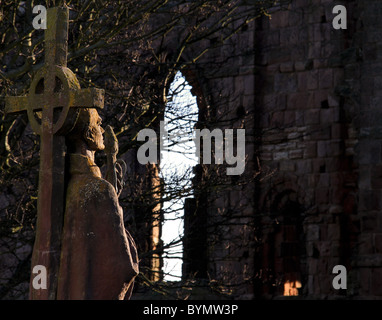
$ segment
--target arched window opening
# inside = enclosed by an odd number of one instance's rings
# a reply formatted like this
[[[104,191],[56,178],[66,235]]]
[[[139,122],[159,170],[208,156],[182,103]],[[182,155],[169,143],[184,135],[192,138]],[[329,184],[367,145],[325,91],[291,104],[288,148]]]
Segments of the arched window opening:
[[[183,224],[185,202],[186,198],[190,197],[193,193],[191,180],[193,176],[193,167],[197,164],[196,151],[194,140],[194,127],[198,119],[198,110],[196,97],[192,95],[190,86],[180,71],[178,71],[175,76],[173,81],[170,85],[164,117],[164,132],[166,133],[161,148],[161,177],[164,183],[163,207],[162,208],[164,221],[162,227],[163,255],[163,279],[166,281],[180,281],[182,276],[183,236],[184,222]]]
[[[276,295],[291,296],[297,296],[301,295],[303,284],[301,274],[301,258],[303,254],[302,238],[303,234],[301,217],[302,209],[296,198],[296,193],[288,190],[277,195],[271,211],[277,214],[275,227],[272,241],[273,247],[271,260],[273,260],[273,267],[275,283],[277,290]]]

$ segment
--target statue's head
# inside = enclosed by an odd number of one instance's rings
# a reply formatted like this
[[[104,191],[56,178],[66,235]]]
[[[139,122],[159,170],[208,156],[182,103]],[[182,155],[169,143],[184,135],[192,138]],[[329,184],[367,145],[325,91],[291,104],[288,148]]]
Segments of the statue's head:
[[[86,143],[88,149],[92,151],[96,151],[103,150],[105,147],[104,143],[103,136],[104,131],[101,125],[102,120],[98,113],[96,109],[92,108],[80,108],[79,115],[77,121],[73,129],[68,136],[69,141],[72,146],[78,145],[78,141],[81,140]]]

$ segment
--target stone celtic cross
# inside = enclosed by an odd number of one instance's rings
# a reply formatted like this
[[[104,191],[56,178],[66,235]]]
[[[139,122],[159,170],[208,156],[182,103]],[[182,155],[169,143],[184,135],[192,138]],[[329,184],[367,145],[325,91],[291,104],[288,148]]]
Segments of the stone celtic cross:
[[[104,91],[100,89],[81,89],[78,80],[72,71],[67,68],[68,34],[68,23],[69,11],[67,7],[63,8],[54,7],[47,10],[47,28],[45,32],[45,64],[36,74],[33,79],[27,96],[13,97],[6,97],[5,114],[26,112],[32,129],[40,136],[40,163],[37,214],[36,235],[32,258],[32,268],[37,265],[43,265],[47,271],[47,289],[34,289],[32,283],[33,273],[31,278],[30,293],[30,299],[56,299],[57,280],[59,265],[61,241],[61,236],[65,206],[65,136],[75,124],[76,116],[68,112],[70,108],[87,108],[92,107],[103,108],[104,100]]]

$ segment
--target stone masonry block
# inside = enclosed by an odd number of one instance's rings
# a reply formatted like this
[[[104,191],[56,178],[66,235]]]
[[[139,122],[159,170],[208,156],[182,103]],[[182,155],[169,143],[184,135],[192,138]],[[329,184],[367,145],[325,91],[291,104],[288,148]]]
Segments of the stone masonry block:
[[[269,22],[270,28],[273,29],[278,29],[288,27],[289,23],[289,11],[284,10],[280,10],[272,14],[272,18]]]
[[[255,77],[252,73],[252,75],[246,75],[244,81],[244,93],[245,95],[249,95],[254,94],[255,86]]]
[[[312,37],[309,39],[313,39],[313,41],[318,42],[322,42],[324,39],[323,29],[323,25],[320,23],[316,23],[308,26],[311,28],[311,33]]]
[[[325,204],[327,204],[329,200],[329,191],[328,187],[320,187],[322,188],[317,188],[315,191],[315,197],[316,205]]]
[[[298,72],[297,76],[298,82],[298,89],[299,91],[303,91],[305,93],[308,88],[308,86],[307,88],[309,73],[311,72],[307,71],[300,71],[302,72]],[[299,68],[303,68],[303,70],[305,69],[305,66],[299,65],[295,67],[297,68],[295,69]]]
[[[359,142],[357,153],[359,158],[359,163],[362,164],[368,164],[373,165],[381,163],[381,142],[378,140],[366,140],[366,139]]]
[[[303,12],[300,10],[290,10],[289,13],[289,25],[292,26],[297,26],[303,23]]]
[[[367,268],[361,268],[360,270],[359,268],[358,274],[359,278],[357,282],[359,283],[360,289],[359,294],[364,295],[370,295],[371,275],[371,269]]]
[[[305,62],[303,61],[296,61],[294,65],[295,70],[298,71],[304,71],[305,69]]]
[[[332,69],[323,69],[319,70],[319,88],[321,89],[332,88],[333,86],[333,73]]]
[[[335,86],[337,86],[342,83],[344,76],[344,70],[339,68],[335,68],[334,70],[333,68],[333,82]]]
[[[335,156],[340,156],[344,151],[345,150],[344,145],[344,141],[341,139],[330,140],[330,146],[329,148],[330,156],[337,157]]]
[[[361,230],[364,232],[371,232],[375,231],[377,223],[377,214],[375,211],[371,211],[361,217]]]
[[[331,241],[321,241],[317,243],[317,248],[320,253],[320,257],[326,257],[330,256]],[[323,238],[322,235],[321,238]]]
[[[273,30],[275,31],[271,31],[267,32],[266,37],[267,45],[271,46],[272,47],[278,47],[280,44],[280,31],[278,30]]]
[[[317,184],[318,187],[324,187],[329,185],[329,181],[330,177],[329,173],[323,173],[319,174],[319,176]]]
[[[312,160],[312,171],[313,173],[317,173],[326,172],[326,163],[325,159],[321,158],[316,158]]]
[[[374,234],[374,249],[376,253],[378,253],[382,254],[382,233],[376,233],[378,234]]]
[[[269,50],[266,55],[267,57],[268,64],[279,63],[289,61],[291,60],[291,51],[289,47],[285,46],[286,47],[278,47],[277,50]]]
[[[273,160],[273,154],[270,152],[262,152],[260,155],[260,160],[265,161],[269,161]]]
[[[382,192],[379,190],[360,190],[359,195],[359,210],[363,210],[368,211],[377,210],[381,209],[381,200]]]
[[[325,159],[325,168],[326,172],[337,172],[342,168],[343,162],[342,160],[336,157],[330,157]]]
[[[380,164],[378,165],[376,165],[371,168],[370,167],[371,173],[371,187],[374,189],[382,189],[382,165]]]
[[[317,108],[321,108],[325,110],[325,107],[328,107],[328,90],[315,90],[314,92],[314,96],[313,107]]]
[[[271,127],[279,127],[283,126],[284,122],[284,112],[280,111],[277,111],[272,114],[270,123]]]
[[[316,59],[321,57],[322,43],[320,42],[313,42],[308,48],[308,58],[311,59]]]
[[[340,240],[341,236],[340,232],[340,228],[339,224],[329,224],[328,227],[328,240],[331,241],[335,241]]]
[[[345,137],[346,133],[346,128],[343,124],[339,123],[335,123],[331,125],[331,135],[332,139],[342,139]],[[321,111],[325,111],[327,110],[323,110]],[[330,110],[329,108],[328,110]]]
[[[299,92],[297,93],[292,93],[288,95],[287,100],[287,106],[288,110],[297,109],[298,109],[302,110],[307,108],[310,95],[308,93],[304,92]]]
[[[333,120],[334,118],[334,110],[331,108],[327,109],[321,109],[320,114],[320,123],[323,125],[327,125],[334,122]]]
[[[293,72],[294,70],[294,64],[291,60],[290,62],[284,62],[280,64],[280,72],[285,73],[289,72]]]
[[[286,43],[284,43],[288,46],[294,47],[294,48],[298,47],[302,47],[301,44],[301,32],[300,34],[301,27],[299,26],[293,26],[283,30],[287,31],[287,34],[284,34],[286,37],[285,36]],[[283,33],[280,33],[280,42],[282,43],[283,41]],[[295,55],[294,58],[296,57]]]
[[[331,173],[330,174],[330,185],[336,186],[340,186],[343,182],[344,181],[343,174],[339,172],[333,172]]]
[[[312,141],[307,141],[306,143],[305,141],[304,156],[305,159],[310,158],[315,158],[317,155],[317,143]]]
[[[280,161],[279,165],[279,169],[280,171],[293,172],[295,171],[295,162],[293,161],[287,160],[283,160],[285,161]]]
[[[343,204],[345,193],[343,188],[341,185],[340,187],[336,185],[331,185],[330,196],[330,203],[336,205]]]
[[[305,111],[304,119],[305,125],[319,124],[320,122],[320,109],[310,109]]]
[[[307,174],[312,172],[312,164],[310,160],[306,160],[307,159],[303,160],[297,160],[297,164],[296,173],[299,174]]]
[[[329,141],[318,141],[317,144],[317,156],[323,158],[328,156],[329,154]]]
[[[310,140],[326,140],[331,138],[331,127],[328,125],[316,124],[314,125],[310,125],[309,128],[310,136]]]
[[[283,151],[281,152],[275,152],[273,155],[273,160],[277,161],[278,160],[288,159],[288,153],[287,151]]]
[[[331,93],[329,93],[328,96],[328,106],[331,107],[338,107],[339,105],[339,97]]]
[[[297,78],[295,74],[293,73],[283,73],[279,74],[276,74],[275,77],[274,86],[274,90],[277,92],[284,92],[286,93],[291,92],[295,92],[297,88]]]
[[[364,233],[360,234],[358,242],[358,248],[359,255],[366,255],[374,253],[373,242],[373,234],[371,233]]]
[[[309,90],[313,90],[318,88],[318,81],[319,75],[318,70],[313,70],[308,72],[307,83],[307,89]]]
[[[315,69],[319,69],[327,67],[327,59],[314,59],[313,64],[313,68]]]
[[[373,268],[371,272],[371,294],[378,296],[382,296],[382,268]]]
[[[284,122],[285,126],[290,127],[292,125],[294,125],[295,121],[295,112],[293,111],[285,111],[284,114]]]
[[[319,225],[313,224],[311,224],[306,227],[306,240],[309,241],[318,241],[320,238],[320,229]]]
[[[296,127],[300,127],[304,125],[304,111],[302,110],[299,110],[295,111],[295,125]]]
[[[321,18],[325,13],[324,7],[316,5],[312,5],[307,7],[306,8],[307,19],[309,24],[315,23],[319,23],[321,22]],[[306,6],[306,1],[305,4]]]
[[[304,154],[302,149],[297,149],[295,150],[290,150],[289,153],[289,159],[299,159],[303,158],[303,154]]]

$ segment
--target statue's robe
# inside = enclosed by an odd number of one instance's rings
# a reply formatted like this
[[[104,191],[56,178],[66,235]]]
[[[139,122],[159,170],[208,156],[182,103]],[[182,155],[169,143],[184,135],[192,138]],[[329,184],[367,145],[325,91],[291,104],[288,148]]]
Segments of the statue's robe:
[[[138,258],[135,244],[131,236],[124,226],[122,209],[119,205],[117,194],[113,186],[101,177],[100,169],[87,157],[79,154],[71,154],[70,163],[70,178],[67,191],[66,204],[62,242],[57,299],[126,299],[130,298],[135,276],[138,274]]]

